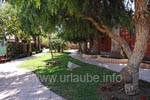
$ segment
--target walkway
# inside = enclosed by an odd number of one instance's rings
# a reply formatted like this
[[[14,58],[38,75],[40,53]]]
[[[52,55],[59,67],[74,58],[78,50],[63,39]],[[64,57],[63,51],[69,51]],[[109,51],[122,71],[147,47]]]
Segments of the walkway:
[[[116,72],[120,72],[123,67],[125,67],[126,64],[117,64],[107,63],[99,62],[93,59],[85,59],[80,56],[81,55],[76,54],[74,50],[70,51],[71,53],[71,55],[70,56],[83,62],[94,65],[106,68]],[[145,69],[141,68],[139,69],[140,73],[139,71],[139,77],[140,79],[145,81],[150,82],[150,69]]]
[[[15,67],[24,61],[29,59],[33,59],[34,58],[42,55],[43,53],[29,57],[23,58],[24,59],[19,59],[14,61],[8,62],[4,64],[0,64],[0,100],[64,100],[63,98],[51,91],[47,88],[43,86],[36,76],[29,70],[19,68]]]

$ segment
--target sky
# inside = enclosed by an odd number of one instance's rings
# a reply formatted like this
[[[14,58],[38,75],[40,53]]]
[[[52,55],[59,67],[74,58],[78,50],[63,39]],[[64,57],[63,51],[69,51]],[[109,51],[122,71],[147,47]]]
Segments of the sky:
[[[0,0],[0,3],[5,3],[5,0]]]
[[[0,0],[0,5],[3,9],[5,2],[5,0]]]
[[[132,9],[133,12],[135,8],[134,5],[134,1],[132,2],[129,0],[125,0],[124,3],[126,5],[126,9]]]

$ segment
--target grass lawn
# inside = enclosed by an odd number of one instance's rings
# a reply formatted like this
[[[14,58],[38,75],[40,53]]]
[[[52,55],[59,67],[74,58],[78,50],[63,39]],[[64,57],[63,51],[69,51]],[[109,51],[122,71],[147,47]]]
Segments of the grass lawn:
[[[31,69],[34,70],[32,69],[43,68],[45,64],[45,62],[44,61],[48,59],[50,59],[51,56],[50,53],[46,53],[42,56],[39,56],[39,57],[28,60],[19,65],[18,67],[23,68]]]
[[[43,56],[26,61],[20,65],[19,66],[19,67],[33,69],[37,69],[33,71],[39,78],[40,78],[41,82],[51,90],[57,93],[63,97],[67,100],[101,100],[99,96],[98,88],[102,82],[102,81],[106,81],[104,77],[107,75],[112,75],[115,73],[111,71],[110,70],[92,65],[84,63],[83,63],[80,61],[72,58],[67,54],[69,53],[60,53],[55,56],[54,60],[57,61],[61,62],[61,64],[56,66],[47,67],[46,64],[46,62],[52,61],[52,59],[50,59],[50,55],[51,54],[47,53],[43,55]],[[73,62],[81,66],[80,68],[72,69],[72,70],[67,68],[67,65],[68,61],[69,61]],[[94,81],[94,80],[91,81],[96,74],[99,77],[98,80]],[[86,76],[86,78],[83,76],[88,75],[88,79]],[[79,81],[79,76],[81,76],[80,79]],[[89,76],[93,76],[92,78]],[[66,77],[67,75],[67,79]]]

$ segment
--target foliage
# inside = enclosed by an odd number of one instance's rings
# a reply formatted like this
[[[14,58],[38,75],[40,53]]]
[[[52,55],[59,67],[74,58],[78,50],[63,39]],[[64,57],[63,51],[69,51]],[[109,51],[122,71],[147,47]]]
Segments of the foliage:
[[[0,23],[1,21],[0,26],[0,33],[4,35],[16,34],[14,35],[19,36],[21,31],[20,28],[20,23],[18,19],[16,10],[12,8],[12,6],[10,4],[6,3],[5,6],[0,7],[0,21],[1,19]]]
[[[65,40],[71,41],[74,42],[80,42],[87,41],[88,39],[91,35],[92,34],[97,32],[98,33],[89,22],[86,21],[82,18],[77,16],[75,12],[78,12],[78,15],[82,15],[82,13],[86,13],[83,11],[87,10],[87,4],[88,4],[87,0],[83,0],[83,4],[81,1],[77,0],[78,1],[54,0],[50,0],[46,1],[40,0],[30,0],[32,1],[20,0],[23,2],[19,2],[15,0],[16,1],[12,1],[12,4],[16,5],[20,10],[20,13],[22,25],[25,31],[30,30],[26,33],[33,34],[39,34],[39,32],[37,32],[39,26],[40,27],[44,30],[45,33],[52,33],[59,30],[56,30],[57,25],[58,26],[62,26],[60,36]],[[19,5],[17,4],[20,3]]]
[[[62,27],[62,31],[58,32],[59,37],[65,40],[66,41],[75,42],[73,43],[88,41],[89,39],[93,34],[94,33],[98,33],[96,34],[103,35],[100,33],[94,28],[93,27],[90,23],[81,18],[78,19],[78,18],[74,16],[71,16],[67,18],[67,21],[66,19]]]
[[[125,5],[125,1],[128,1],[126,0],[81,0],[83,1],[79,0],[68,0],[68,3],[67,1],[66,5],[68,8],[67,10],[73,14],[78,18],[84,18],[86,16],[90,17],[94,19],[98,22],[102,24],[104,24],[110,27],[112,27],[118,25],[122,26],[123,25],[127,27],[130,26],[131,22],[132,9],[127,9],[127,5]],[[103,21],[103,23],[100,22]]]
[[[41,44],[47,47],[49,46],[49,41],[47,37],[42,37],[42,39]]]
[[[63,25],[63,27],[62,27],[64,31],[62,33],[63,36],[66,40],[69,39],[73,41],[81,41],[79,40],[85,41],[89,35],[95,33],[94,29],[91,24],[88,23],[90,22],[85,21],[84,18],[86,16],[92,17],[94,19],[99,22],[101,21],[108,26],[111,27],[119,25],[120,26],[125,26],[130,27],[131,21],[131,17],[132,13],[131,9],[126,9],[125,0],[117,0],[119,1],[113,0],[63,0],[50,0],[46,1],[42,0],[19,0],[21,1],[15,0],[9,0],[13,5],[19,9],[22,23],[24,30],[30,30],[26,33],[35,34],[33,33],[38,33],[39,27],[42,27],[46,33],[51,33],[55,31],[56,30],[56,26]]]
[[[9,42],[8,47],[10,51],[9,50],[10,54],[10,58],[12,59],[15,59],[24,57],[28,56],[27,49],[27,44],[17,43],[19,42],[13,43],[14,42],[10,43]]]
[[[63,40],[56,38],[54,40],[54,38],[51,40],[52,48],[56,50],[55,51],[57,50],[58,52],[63,51],[66,45],[66,44]]]

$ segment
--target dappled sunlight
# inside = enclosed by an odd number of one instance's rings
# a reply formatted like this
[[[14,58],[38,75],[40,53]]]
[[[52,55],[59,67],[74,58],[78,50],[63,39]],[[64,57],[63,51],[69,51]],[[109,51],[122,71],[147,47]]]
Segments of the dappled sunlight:
[[[10,90],[11,89],[4,91],[0,93],[0,99],[2,100],[3,99],[7,99],[5,98],[15,96],[21,91],[18,89],[12,89]]]
[[[39,84],[39,80],[37,79],[35,75],[29,72],[29,73],[24,74],[20,75],[17,75],[5,78],[5,77],[3,78],[4,84],[3,84],[0,85],[0,88],[4,87],[3,88],[3,89],[0,94],[0,98],[1,100],[4,99],[14,98],[14,99],[15,100],[16,100],[15,98],[18,98],[16,99],[19,100],[23,99],[22,97],[26,98],[24,97],[26,96],[27,98],[27,94],[29,97],[40,97],[41,95],[41,98],[50,98],[50,91],[45,87],[42,86],[44,85]],[[7,84],[4,83],[9,83]],[[46,96],[47,95],[49,96]]]
[[[105,75],[105,73],[109,75],[113,74],[114,72],[104,69],[106,68],[101,68],[96,66],[84,63],[78,60],[76,60],[72,58],[67,54],[65,53],[61,53],[63,54],[57,55],[52,59],[43,60],[46,62],[54,61],[63,62],[59,65],[55,66],[51,66],[47,67],[48,66],[42,66],[45,68],[41,68],[34,71],[35,75],[36,73],[42,83],[51,89],[55,91],[59,94],[63,96],[65,96],[66,99],[71,99],[73,95],[80,98],[87,98],[86,96],[90,95],[88,94],[94,95],[90,97],[89,97],[91,100],[94,96],[94,98],[97,98],[97,91],[94,89],[98,88],[99,82],[74,82],[74,80],[69,80],[75,76],[80,76],[81,78],[81,79],[89,75],[90,76],[98,75],[100,80],[102,81],[103,75]],[[79,68],[73,69],[68,69],[67,66],[68,61],[72,62],[82,67]],[[107,65],[106,65],[107,67],[109,66]],[[54,79],[56,80],[51,80]],[[80,95],[83,94],[82,96]],[[66,78],[66,82],[65,80]]]
[[[128,64],[118,64],[121,66],[126,66]]]

